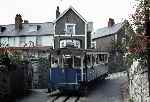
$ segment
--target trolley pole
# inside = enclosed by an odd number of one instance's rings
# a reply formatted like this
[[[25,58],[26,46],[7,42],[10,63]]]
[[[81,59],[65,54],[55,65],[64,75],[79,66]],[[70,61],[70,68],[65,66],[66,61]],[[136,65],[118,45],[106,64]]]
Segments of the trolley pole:
[[[149,8],[150,10],[149,5],[147,5],[149,1],[147,0],[144,1],[145,11],[145,27],[144,28],[145,32],[145,36],[149,37],[148,38],[147,49],[147,61],[148,71],[148,75],[149,89],[149,97],[150,95],[150,41],[149,43],[150,37],[150,21],[149,16],[150,18],[149,14],[150,12]]]

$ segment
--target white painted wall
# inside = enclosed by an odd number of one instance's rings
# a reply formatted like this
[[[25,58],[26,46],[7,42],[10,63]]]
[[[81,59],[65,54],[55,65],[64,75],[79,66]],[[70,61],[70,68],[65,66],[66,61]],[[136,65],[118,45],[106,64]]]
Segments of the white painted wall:
[[[20,44],[20,37],[1,37],[0,39],[0,43],[5,44],[3,46],[7,45],[8,44],[10,45],[8,46],[15,47],[23,47],[24,45],[25,44]],[[40,46],[54,46],[54,41],[53,36],[47,35],[49,36],[40,36],[41,38],[40,44],[41,42]],[[27,46],[29,46],[29,42],[32,41],[36,47],[37,43],[37,40],[38,42],[37,37],[38,36],[26,36],[25,38],[25,42],[23,42],[27,44]]]
[[[36,36],[29,36],[31,37],[26,37],[25,39],[25,43],[26,43],[28,47],[30,45],[30,41],[31,41],[35,44],[33,45],[36,45]]]
[[[45,46],[53,46],[54,44],[53,45],[54,41],[53,36],[41,36],[41,38],[42,42],[41,40],[42,44],[40,45]]]

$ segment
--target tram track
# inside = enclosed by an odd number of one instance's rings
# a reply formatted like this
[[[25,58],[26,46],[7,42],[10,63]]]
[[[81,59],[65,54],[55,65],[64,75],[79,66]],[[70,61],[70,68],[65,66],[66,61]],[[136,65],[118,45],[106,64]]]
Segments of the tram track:
[[[83,100],[87,100],[85,99],[87,98],[80,95],[75,95],[69,94],[71,95],[67,94],[69,95],[61,93],[56,93],[58,94],[50,94],[49,97],[48,101],[46,102],[87,102]],[[82,100],[83,101],[81,101],[81,100]]]

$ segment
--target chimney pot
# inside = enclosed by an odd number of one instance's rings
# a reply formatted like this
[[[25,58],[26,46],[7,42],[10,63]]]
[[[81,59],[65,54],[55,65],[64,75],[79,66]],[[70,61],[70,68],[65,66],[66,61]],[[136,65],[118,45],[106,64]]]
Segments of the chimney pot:
[[[115,23],[114,20],[115,19],[109,18],[108,25],[108,27],[112,27]]]
[[[56,13],[56,20],[58,18],[60,14],[59,7],[60,6],[57,6]]]

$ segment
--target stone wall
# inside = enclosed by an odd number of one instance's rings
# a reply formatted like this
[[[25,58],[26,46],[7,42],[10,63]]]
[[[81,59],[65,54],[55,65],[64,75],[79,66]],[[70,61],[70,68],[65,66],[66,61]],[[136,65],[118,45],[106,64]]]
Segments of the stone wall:
[[[129,90],[130,98],[133,99],[134,102],[150,102],[150,97],[148,97],[149,90],[148,85],[149,85],[148,81],[148,77],[147,68],[144,63],[145,62],[135,61],[134,61],[129,70]]]

